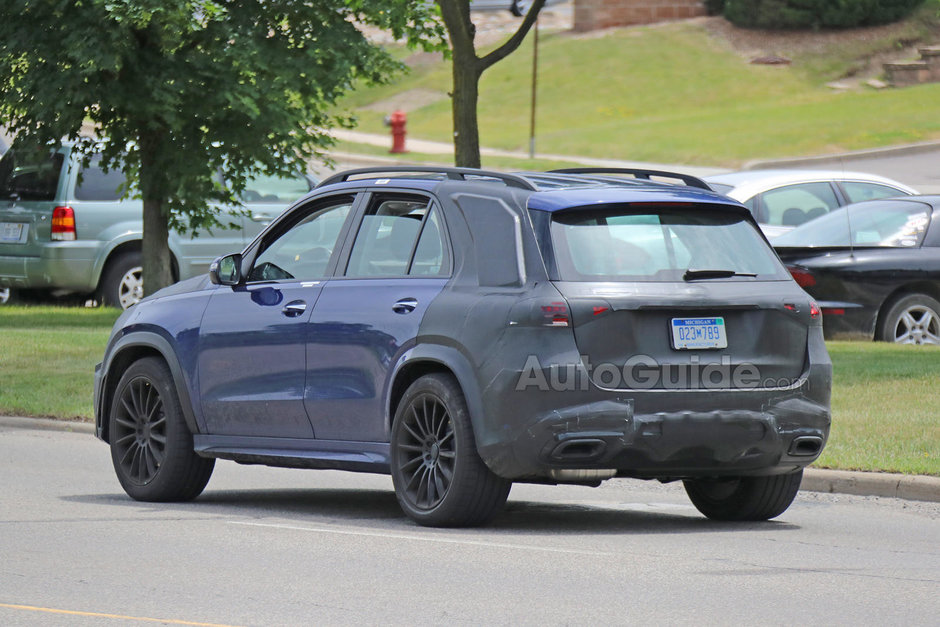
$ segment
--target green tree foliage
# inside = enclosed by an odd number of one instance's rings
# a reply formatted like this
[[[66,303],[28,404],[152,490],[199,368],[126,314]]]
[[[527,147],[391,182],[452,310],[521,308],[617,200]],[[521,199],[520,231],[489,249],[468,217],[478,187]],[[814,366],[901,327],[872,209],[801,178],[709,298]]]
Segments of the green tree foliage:
[[[776,29],[795,29],[846,28],[884,24],[896,21],[908,15],[917,7],[923,4],[924,0],[724,0],[724,15],[731,22],[741,27]]]
[[[5,0],[0,29],[0,117],[20,142],[54,146],[63,138],[74,140],[87,155],[92,143],[78,137],[84,121],[97,126],[106,166],[124,169],[144,203],[144,272],[148,294],[171,282],[167,228],[187,229],[219,224],[210,202],[234,202],[247,177],[257,172],[285,174],[302,169],[331,143],[326,129],[350,123],[344,115],[334,113],[336,100],[358,80],[383,83],[402,65],[366,39],[356,24],[390,30],[394,36],[428,48],[442,48],[443,33],[428,4],[399,0],[44,0]],[[218,168],[225,168],[230,187],[224,190],[214,182]]]

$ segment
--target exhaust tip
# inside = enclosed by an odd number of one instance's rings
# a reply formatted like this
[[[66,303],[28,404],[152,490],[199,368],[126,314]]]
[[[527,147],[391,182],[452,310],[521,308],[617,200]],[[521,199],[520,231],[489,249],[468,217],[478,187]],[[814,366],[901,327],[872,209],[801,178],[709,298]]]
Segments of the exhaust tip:
[[[605,451],[607,446],[603,440],[591,438],[577,438],[563,441],[556,446],[549,455],[552,460],[557,461],[569,462],[578,461],[592,461],[601,457]]]
[[[793,456],[809,456],[816,455],[821,451],[823,444],[822,438],[818,436],[800,436],[793,439],[788,451],[788,455]]]

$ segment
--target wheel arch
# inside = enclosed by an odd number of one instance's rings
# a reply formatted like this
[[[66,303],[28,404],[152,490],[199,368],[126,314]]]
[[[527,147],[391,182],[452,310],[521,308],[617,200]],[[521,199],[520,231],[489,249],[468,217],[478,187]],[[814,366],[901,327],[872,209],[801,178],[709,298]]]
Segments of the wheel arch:
[[[385,428],[389,434],[391,430],[391,425],[399,403],[408,387],[419,378],[427,374],[438,373],[448,374],[454,377],[463,392],[472,423],[475,438],[480,442],[483,410],[480,388],[474,375],[474,370],[468,359],[454,348],[436,345],[419,345],[406,353],[399,361],[391,378],[386,396]]]
[[[102,282],[110,265],[116,261],[122,255],[128,253],[142,253],[142,240],[138,239],[131,239],[116,245],[107,252],[97,270],[96,292],[100,291],[102,287]],[[171,247],[170,253],[171,265],[171,271],[174,281],[178,281],[180,276],[178,257]]]
[[[924,281],[913,282],[907,283],[897,288],[884,299],[878,310],[875,321],[875,338],[880,337],[885,318],[889,310],[893,307],[896,302],[905,297],[914,294],[924,294],[940,302],[940,286],[936,282]]]
[[[124,337],[111,349],[108,359],[103,368],[104,373],[99,406],[96,418],[99,437],[106,442],[110,441],[109,418],[113,396],[122,375],[131,364],[141,359],[152,356],[162,359],[169,367],[180,401],[187,426],[194,435],[200,433],[191,402],[191,396],[185,382],[182,369],[168,341],[158,334],[151,332],[137,332]]]

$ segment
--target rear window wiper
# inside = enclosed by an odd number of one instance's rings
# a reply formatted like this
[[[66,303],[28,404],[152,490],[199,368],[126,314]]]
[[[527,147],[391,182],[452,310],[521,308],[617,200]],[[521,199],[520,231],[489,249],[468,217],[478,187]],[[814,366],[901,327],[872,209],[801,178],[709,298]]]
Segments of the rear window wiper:
[[[737,276],[752,277],[756,277],[756,273],[740,273],[733,270],[713,269],[690,269],[685,271],[682,278],[686,281],[709,279],[729,278]]]

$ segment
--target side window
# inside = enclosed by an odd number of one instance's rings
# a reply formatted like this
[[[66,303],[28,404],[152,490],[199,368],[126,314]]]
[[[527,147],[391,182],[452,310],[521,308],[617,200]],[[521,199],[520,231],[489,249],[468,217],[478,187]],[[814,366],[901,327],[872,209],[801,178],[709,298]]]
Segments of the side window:
[[[362,219],[350,256],[346,272],[347,277],[407,276],[415,247],[429,210],[429,200],[422,197],[398,196],[376,196]],[[422,254],[434,255],[429,242]]]
[[[284,178],[260,174],[247,181],[246,186],[241,196],[242,201],[249,203],[291,203],[310,191],[310,185],[306,178],[299,174],[289,178]]]
[[[276,239],[265,247],[256,259],[253,267],[248,276],[248,281],[297,280],[306,280],[323,278],[329,261],[336,246],[343,226],[353,204],[353,197],[342,197],[340,201],[317,209],[301,219]]]
[[[796,226],[827,213],[833,209],[838,208],[839,204],[831,185],[826,182],[818,182],[785,186],[765,192],[761,196],[763,211],[764,222],[771,225]]]
[[[445,249],[442,230],[439,220],[439,209],[433,207],[425,220],[415,251],[409,271],[409,275],[432,276],[440,275],[446,273],[445,260]]]
[[[862,182],[842,182],[841,184],[846,196],[850,203],[896,196],[907,195],[906,193],[891,187],[884,185]]]
[[[115,169],[110,169],[107,173],[100,167],[100,156],[94,156],[88,166],[81,169],[78,176],[78,181],[75,191],[75,200],[92,201],[118,201],[122,195],[121,187],[125,182],[125,177],[122,171]]]

